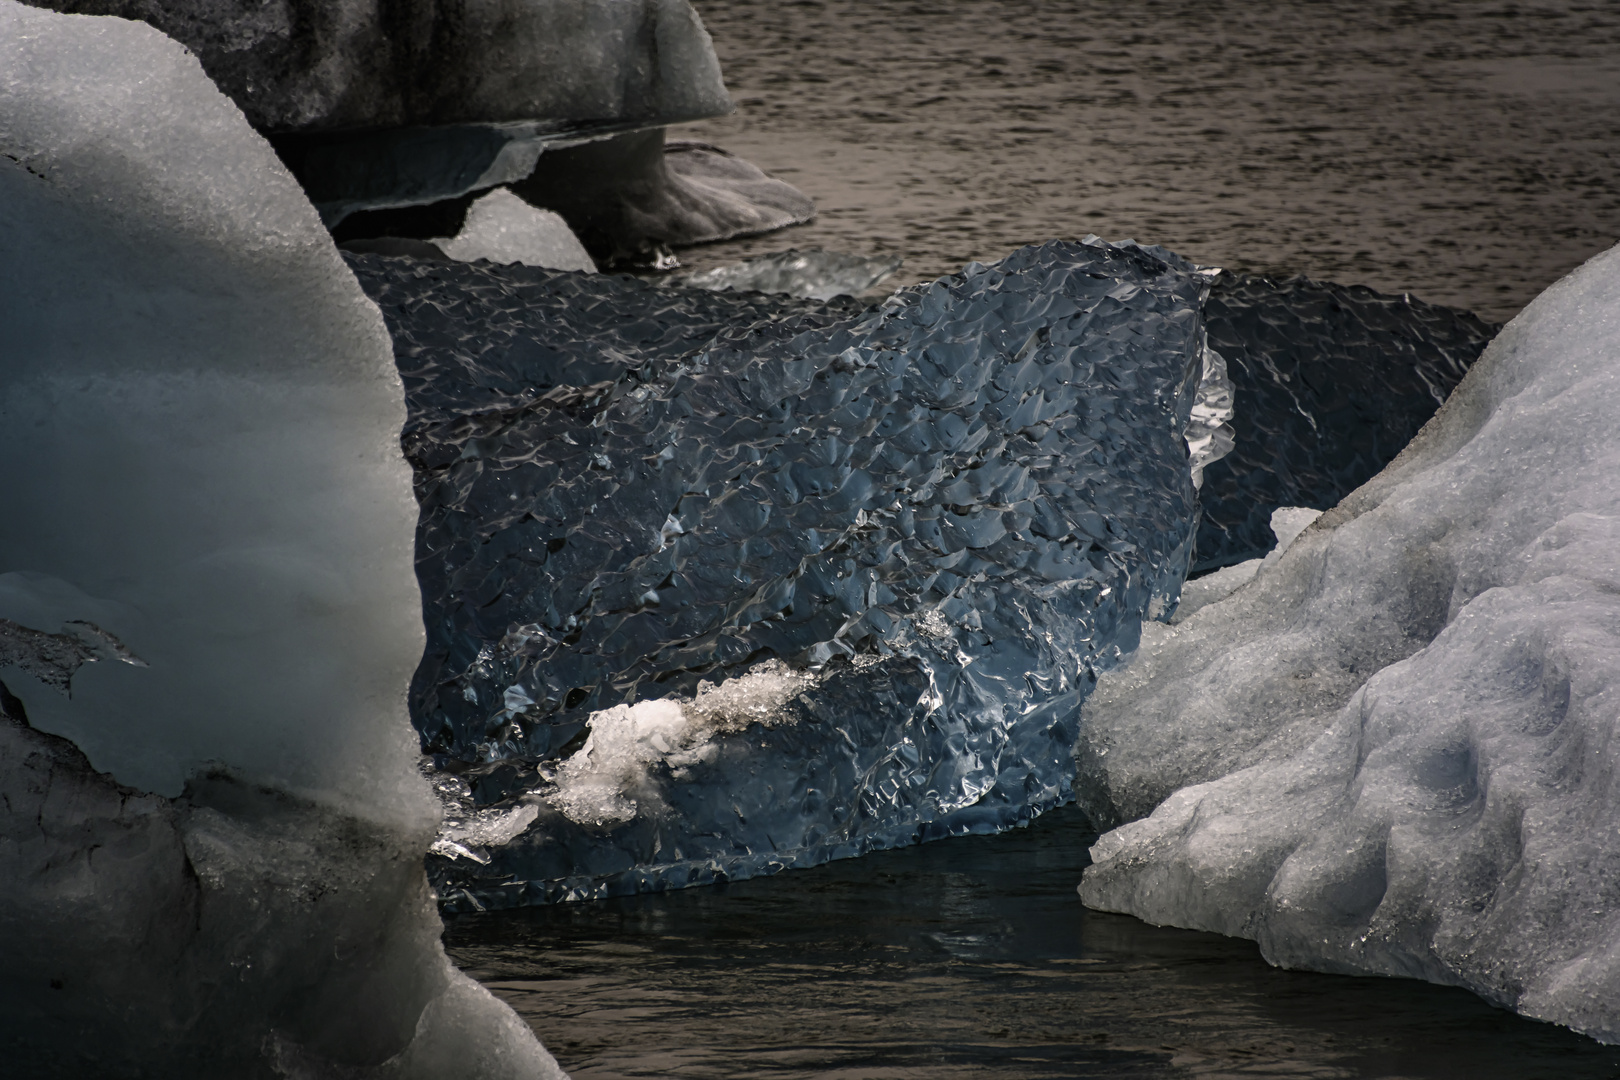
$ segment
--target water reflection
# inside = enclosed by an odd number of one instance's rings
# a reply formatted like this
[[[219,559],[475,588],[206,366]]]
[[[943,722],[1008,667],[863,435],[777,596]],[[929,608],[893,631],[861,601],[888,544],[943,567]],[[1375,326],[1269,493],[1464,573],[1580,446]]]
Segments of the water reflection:
[[[1252,944],[1084,910],[1073,892],[1092,833],[1071,807],[1001,836],[960,838],[730,885],[652,896],[461,917],[449,925],[445,943],[459,963],[519,1010],[576,1080],[655,1076],[764,1078],[1111,1077],[1620,1077],[1620,1050],[1491,1008],[1466,992],[1404,981],[1277,971],[1264,964]]]

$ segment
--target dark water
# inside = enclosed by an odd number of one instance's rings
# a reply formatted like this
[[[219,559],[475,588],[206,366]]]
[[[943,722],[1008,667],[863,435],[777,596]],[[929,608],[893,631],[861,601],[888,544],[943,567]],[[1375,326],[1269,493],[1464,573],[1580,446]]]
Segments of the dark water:
[[[1136,237],[1210,264],[1368,285],[1505,319],[1564,272],[1620,239],[1620,4],[1602,3],[1413,2],[1102,3],[1067,0],[699,0],[740,112],[676,134],[719,142],[802,186],[822,207],[818,221],[784,233],[683,252],[698,267],[792,246],[905,254],[901,280],[922,280],[1051,236]],[[1411,982],[1282,972],[1264,965],[1252,944],[1085,911],[1073,893],[1091,836],[1072,809],[996,838],[963,838],[713,889],[459,918],[446,933],[452,956],[525,1015],[573,1076],[785,1077],[1620,1077],[1620,1050],[1496,1010],[1464,992]]]
[[[1501,322],[1570,268],[1620,239],[1620,4],[1483,0],[1262,0],[1241,4],[1076,0],[696,0],[717,47],[738,113],[674,133],[717,142],[796,183],[819,203],[819,221],[784,233],[682,253],[697,266],[794,245],[905,255],[904,277],[921,281],[1047,238],[1096,234],[1163,244],[1199,262],[1259,272],[1309,275],[1473,310]]]
[[[764,879],[662,895],[466,916],[450,923],[445,940],[457,961],[518,1010],[576,1080],[661,1076],[702,1078],[1215,1077],[1595,1078],[1620,1076],[1620,1050],[1491,1008],[1466,992],[1408,981],[1284,972],[1266,966],[1251,943],[1142,923],[1082,909],[1074,890],[1092,837],[1082,816],[1069,807],[1002,836],[957,838]]]

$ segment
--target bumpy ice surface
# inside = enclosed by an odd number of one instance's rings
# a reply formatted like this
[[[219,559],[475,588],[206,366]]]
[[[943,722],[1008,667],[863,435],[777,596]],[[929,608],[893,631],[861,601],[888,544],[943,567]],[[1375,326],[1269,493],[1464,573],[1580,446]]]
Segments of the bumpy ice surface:
[[[1096,667],[1133,647],[1140,618],[1169,611],[1187,565],[1195,511],[1184,433],[1203,369],[1202,302],[1208,279],[1168,256],[1096,242],[1046,245],[898,295],[872,310],[654,287],[633,281],[356,256],[350,259],[389,320],[413,411],[407,438],[423,507],[418,569],[427,599],[430,646],[413,691],[414,713],[431,749],[462,760],[528,759],[474,771],[464,798],[497,804],[447,842],[439,886],[485,903],[519,903],[737,876],[967,829],[1002,828],[1067,798],[1074,716]]]
[[[1432,422],[1393,464],[1310,526],[1248,585],[1173,627],[1153,630],[1132,663],[1104,677],[1085,709],[1078,789],[1100,821],[1140,819],[1102,837],[1080,890],[1086,903],[1167,923],[1253,937],[1274,963],[1338,971],[1408,975],[1464,986],[1503,1006],[1620,1041],[1620,926],[1616,719],[1620,714],[1620,455],[1611,434],[1620,415],[1620,248],[1599,256],[1542,295],[1500,333]]]
[[[1445,399],[1497,329],[1469,314],[1371,290],[1295,278],[1284,282],[1224,270],[1215,281],[1204,310],[1210,345],[1224,360],[1235,388],[1232,452],[1208,468],[1208,484],[1201,491],[1202,514],[1194,570],[1223,566],[1263,555],[1271,543],[1268,516],[1279,506],[1331,507],[1393,459]]]
[[[0,973],[0,1051],[8,1076],[279,1075],[440,1076],[451,1060],[486,1077],[555,1077],[555,1065],[517,1018],[447,964],[420,864],[437,816],[419,779],[401,691],[422,646],[410,548],[416,512],[396,436],[405,411],[386,331],[293,180],[181,45],[138,23],[51,14],[4,0],[0,6],[0,323],[6,327],[0,413],[8,522],[0,546],[0,930],[12,944]]]
[[[897,271],[904,261],[898,256],[863,256],[815,249],[801,251],[791,249],[750,258],[739,263],[694,272],[673,274],[664,281],[668,284],[715,290],[755,291],[784,294],[813,299],[831,299],[838,295],[860,296]]]

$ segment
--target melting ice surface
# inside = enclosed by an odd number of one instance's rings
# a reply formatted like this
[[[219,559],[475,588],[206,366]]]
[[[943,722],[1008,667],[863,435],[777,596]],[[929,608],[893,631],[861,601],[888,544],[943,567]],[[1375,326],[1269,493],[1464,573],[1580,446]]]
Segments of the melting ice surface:
[[[631,280],[358,256],[349,260],[389,320],[411,407],[406,439],[423,508],[417,566],[426,596],[430,644],[413,688],[413,716],[442,769],[432,777],[451,812],[432,871],[449,905],[529,903],[742,876],[952,832],[1004,828],[1068,797],[1076,709],[1096,671],[1133,647],[1140,619],[1169,616],[1189,555],[1196,483],[1233,446],[1232,407],[1274,438],[1243,449],[1260,468],[1209,473],[1202,499],[1238,507],[1257,473],[1305,504],[1330,505],[1344,479],[1365,480],[1397,450],[1357,452],[1363,432],[1338,404],[1383,385],[1386,412],[1415,425],[1438,405],[1414,364],[1455,381],[1484,338],[1455,331],[1460,315],[1399,298],[1197,270],[1165,251],[1091,242],[1049,245],[897,295],[882,306],[655,287]],[[752,700],[745,722],[704,706],[718,692]],[[1352,334],[1321,329],[1348,309],[1372,320]],[[1204,344],[1209,319],[1237,363]],[[1289,426],[1306,402],[1325,422]],[[1270,518],[1277,502],[1241,511]]]
[[[825,300],[841,295],[857,296],[873,288],[900,268],[903,261],[899,256],[865,256],[814,249],[804,251],[790,250],[750,258],[738,263],[697,271],[673,274],[662,280],[667,284],[714,290],[756,291]]]

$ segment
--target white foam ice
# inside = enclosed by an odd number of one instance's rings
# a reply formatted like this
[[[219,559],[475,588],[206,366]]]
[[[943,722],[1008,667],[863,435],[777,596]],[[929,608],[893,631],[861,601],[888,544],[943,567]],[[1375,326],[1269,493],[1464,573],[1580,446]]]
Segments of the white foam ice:
[[[538,792],[544,802],[579,824],[607,825],[628,821],[639,815],[651,816],[663,804],[647,781],[649,768],[667,767],[677,781],[692,765],[712,761],[720,751],[712,737],[741,731],[753,722],[771,726],[781,721],[781,707],[816,678],[773,659],[721,684],[701,683],[696,697],[686,702],[669,699],[649,700],[598,711],[590,716],[588,737],[580,750],[560,764],[550,778],[551,784]]]
[[[433,240],[450,258],[468,262],[484,259],[497,263],[520,263],[524,265],[595,273],[597,268],[588,253],[564,220],[554,212],[531,206],[505,188],[498,188],[472,202],[462,229],[455,237]]]
[[[1620,248],[1595,258],[1541,295],[1502,331],[1436,416],[1393,464],[1326,514],[1236,592],[1149,636],[1131,663],[1105,676],[1084,709],[1077,789],[1102,824],[1127,823],[1100,838],[1080,889],[1086,904],[1162,922],[1254,938],[1270,961],[1291,967],[1410,976],[1463,986],[1516,1011],[1620,1042],[1620,915],[1611,884],[1620,878],[1620,555],[1620,446],[1611,436],[1620,416]]]
[[[0,617],[9,621],[0,672],[11,695],[0,696],[0,931],[18,947],[0,969],[0,1033],[11,1068],[33,1075],[335,1075],[409,1077],[457,1073],[511,1078],[561,1075],[524,1024],[448,964],[420,863],[438,815],[420,779],[403,694],[423,644],[412,558],[416,509],[398,439],[405,408],[388,334],[292,177],[184,47],[139,22],[47,12],[0,0],[0,397],[6,528],[0,535]],[[50,646],[32,662],[16,653],[31,642]]]

